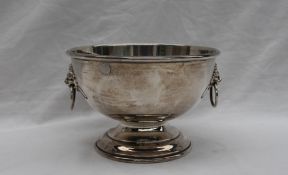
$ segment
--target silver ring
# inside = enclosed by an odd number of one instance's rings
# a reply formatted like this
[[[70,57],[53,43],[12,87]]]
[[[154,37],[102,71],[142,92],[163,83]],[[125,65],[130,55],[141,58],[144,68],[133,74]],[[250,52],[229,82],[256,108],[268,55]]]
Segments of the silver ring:
[[[217,106],[218,102],[218,88],[216,84],[213,84],[210,88],[210,101],[212,106],[215,107]]]

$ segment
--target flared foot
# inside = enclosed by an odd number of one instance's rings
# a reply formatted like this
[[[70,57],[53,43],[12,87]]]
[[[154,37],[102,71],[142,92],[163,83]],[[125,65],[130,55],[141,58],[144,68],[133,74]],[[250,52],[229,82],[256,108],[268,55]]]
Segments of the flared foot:
[[[119,125],[118,127],[111,129],[104,134],[102,138],[97,141],[95,145],[98,151],[103,155],[108,158],[118,161],[133,163],[152,163],[163,162],[173,160],[181,157],[188,153],[191,147],[191,142],[183,137],[182,133],[175,128],[170,126],[162,126],[154,128],[131,128]]]

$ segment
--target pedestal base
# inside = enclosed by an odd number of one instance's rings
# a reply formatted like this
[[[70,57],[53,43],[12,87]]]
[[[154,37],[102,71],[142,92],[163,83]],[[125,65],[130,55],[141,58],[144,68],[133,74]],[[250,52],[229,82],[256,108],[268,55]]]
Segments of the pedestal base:
[[[183,135],[176,128],[169,126],[162,126],[154,128],[132,128],[126,127],[119,125],[119,127],[113,128],[106,132],[102,138],[97,141],[95,145],[98,151],[103,155],[108,158],[118,161],[134,163],[150,163],[163,162],[173,160],[181,157],[188,153],[191,147],[191,142],[183,137]]]

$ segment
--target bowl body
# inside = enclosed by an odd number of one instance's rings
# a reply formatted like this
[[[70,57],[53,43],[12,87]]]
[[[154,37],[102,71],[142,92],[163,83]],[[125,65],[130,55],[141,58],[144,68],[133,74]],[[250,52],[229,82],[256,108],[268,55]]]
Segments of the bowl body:
[[[199,101],[202,94],[209,83],[212,75],[217,51],[210,48],[190,46],[172,45],[135,45],[108,45],[92,46],[75,48],[69,51],[72,58],[72,64],[79,85],[83,90],[87,96],[87,100],[91,107],[107,116],[126,122],[141,122],[164,121],[180,115],[195,105]],[[142,54],[138,51],[138,55],[129,50],[129,46],[135,50],[142,50]],[[76,53],[85,53],[84,56],[75,54]],[[153,54],[158,53],[158,55],[153,56]]]

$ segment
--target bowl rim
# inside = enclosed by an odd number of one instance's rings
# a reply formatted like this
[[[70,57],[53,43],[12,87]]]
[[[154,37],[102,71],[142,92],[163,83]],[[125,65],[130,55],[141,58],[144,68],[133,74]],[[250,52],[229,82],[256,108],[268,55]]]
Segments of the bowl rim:
[[[89,45],[85,45],[68,49],[66,52],[67,55],[74,59],[81,60],[92,61],[90,60],[105,62],[142,62],[146,63],[155,62],[178,62],[197,61],[201,61],[206,60],[213,59],[220,54],[219,50],[215,48],[204,46],[200,46],[188,44],[184,44],[156,43],[118,43],[114,44],[103,44]],[[82,50],[82,51],[88,48],[94,47],[109,46],[135,46],[133,45],[138,46],[177,46],[190,47],[194,49],[203,49],[212,51],[213,54],[207,55],[180,55],[158,56],[126,56],[106,55],[102,55],[94,53],[80,53],[76,51]]]

